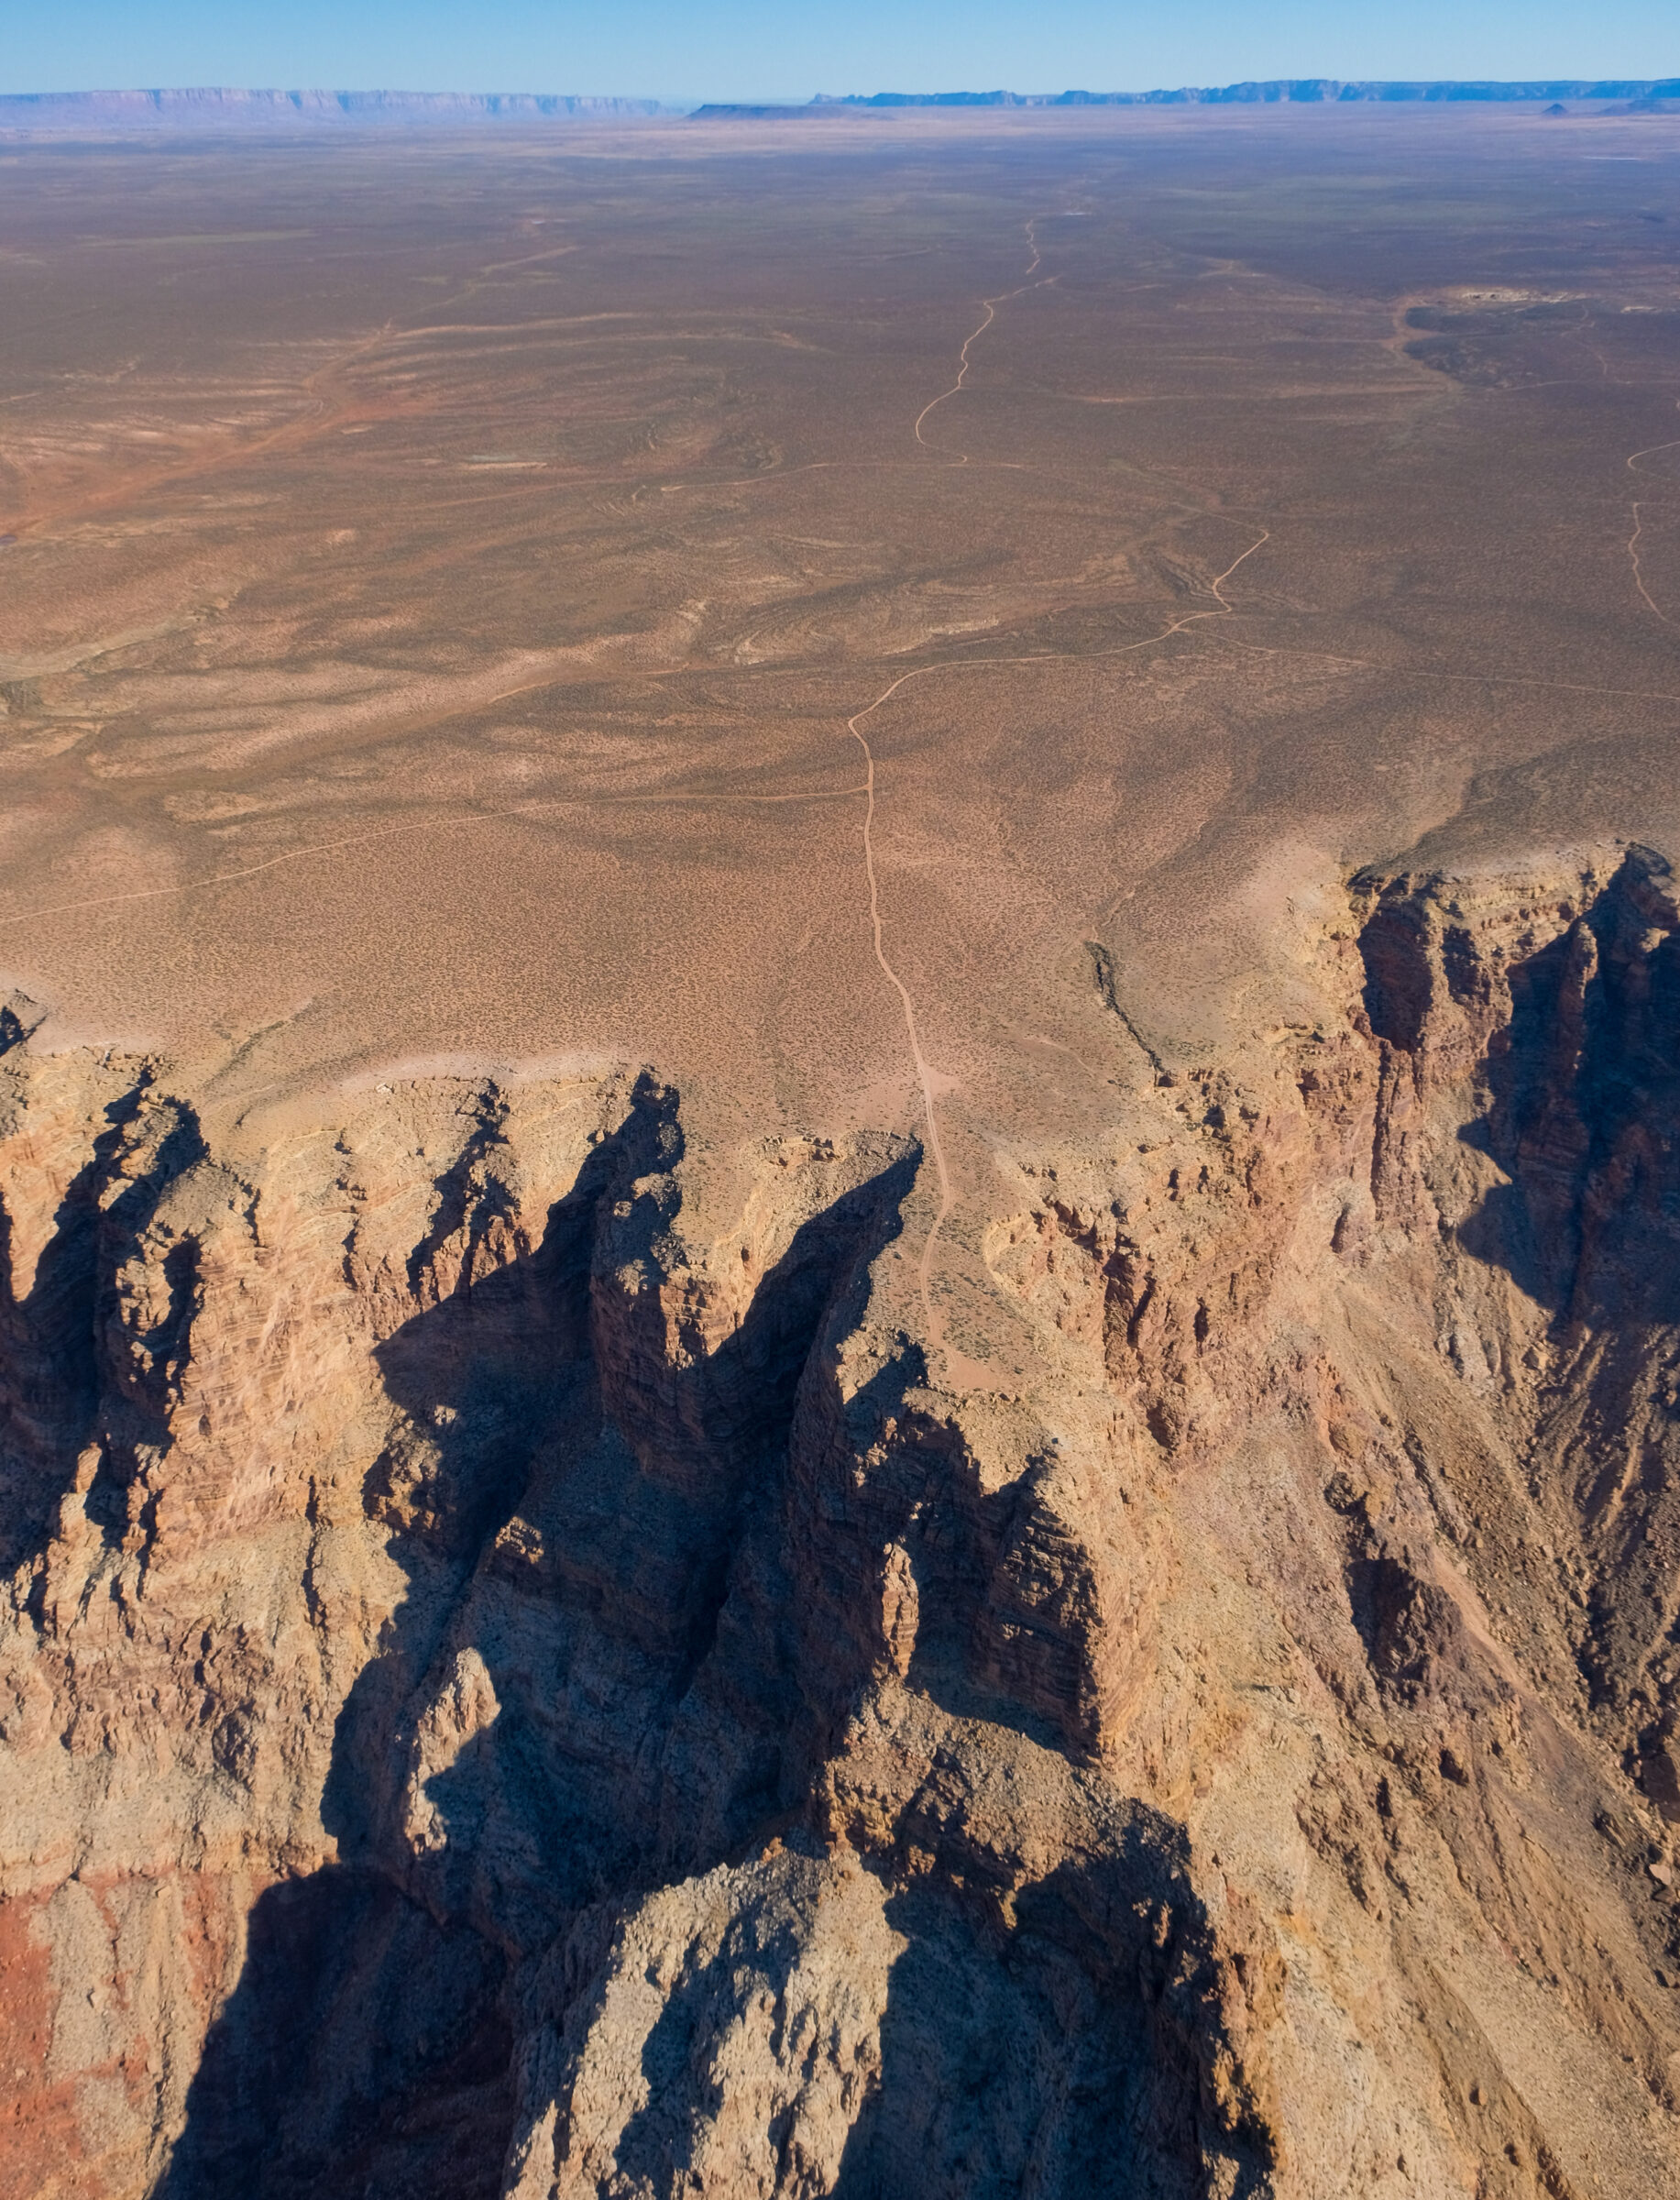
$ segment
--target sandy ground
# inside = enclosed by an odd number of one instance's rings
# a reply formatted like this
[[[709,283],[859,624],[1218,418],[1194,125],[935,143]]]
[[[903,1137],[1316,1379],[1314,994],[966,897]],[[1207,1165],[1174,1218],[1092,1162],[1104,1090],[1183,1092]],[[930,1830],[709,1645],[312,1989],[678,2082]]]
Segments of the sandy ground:
[[[653,1062],[723,1133],[934,1126],[941,1216],[932,1286],[959,1297],[1003,1157],[1124,1124],[1128,1091],[1290,1015],[1300,943],[1365,862],[1622,836],[1674,847],[1680,676],[1680,124],[1670,118],[1359,112],[871,118],[824,126],[668,124],[504,136],[0,148],[0,975],[50,1010],[42,1041],[137,1042],[170,1051],[224,1128],[292,1094],[419,1067]]]

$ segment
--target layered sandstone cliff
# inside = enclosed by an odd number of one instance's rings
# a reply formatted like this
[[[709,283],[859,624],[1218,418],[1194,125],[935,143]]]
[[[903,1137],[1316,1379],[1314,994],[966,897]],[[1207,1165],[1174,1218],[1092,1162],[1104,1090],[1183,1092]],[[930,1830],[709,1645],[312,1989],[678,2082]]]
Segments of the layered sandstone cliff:
[[[0,1647],[6,2196],[884,2194],[1643,2194],[1680,2186],[1680,1939],[1671,1850],[1679,1819],[1680,913],[1663,858],[1631,848],[1548,858],[1523,874],[1362,875],[1299,950],[1318,1020],[1261,1031],[1219,1063],[1163,1063],[1110,1140],[996,1157],[1003,1194],[983,1248],[994,1291],[1038,1339],[1019,1388],[953,1390],[923,1336],[906,1244],[928,1226],[919,1150],[886,1135],[706,1151],[655,1075],[392,1080],[227,1126],[164,1062],[37,1050],[25,1001],[0,1015],[0,1524],[10,1586]]]

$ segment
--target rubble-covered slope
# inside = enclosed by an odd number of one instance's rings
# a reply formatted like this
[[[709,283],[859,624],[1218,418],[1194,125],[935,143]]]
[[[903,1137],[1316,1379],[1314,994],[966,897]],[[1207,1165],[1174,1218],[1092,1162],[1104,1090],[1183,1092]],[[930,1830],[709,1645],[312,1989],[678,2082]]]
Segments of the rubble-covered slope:
[[[10,1584],[0,1656],[5,2196],[616,2194],[1646,2194],[1680,2185],[1680,1937],[1670,1847],[1679,1820],[1680,919],[1666,864],[1638,848],[1546,859],[1523,874],[1362,875],[1301,956],[1320,1018],[1258,1033],[1220,1064],[1164,1063],[1108,1141],[996,1154],[1002,1194],[983,1248],[994,1292],[1038,1340],[1019,1388],[953,1392],[923,1341],[912,1270],[929,1209],[917,1148],[899,1138],[767,1138],[716,1173],[673,1090],[652,1074],[373,1084],[229,1128],[163,1062],[37,1050],[23,1001],[0,1021],[0,1523]]]

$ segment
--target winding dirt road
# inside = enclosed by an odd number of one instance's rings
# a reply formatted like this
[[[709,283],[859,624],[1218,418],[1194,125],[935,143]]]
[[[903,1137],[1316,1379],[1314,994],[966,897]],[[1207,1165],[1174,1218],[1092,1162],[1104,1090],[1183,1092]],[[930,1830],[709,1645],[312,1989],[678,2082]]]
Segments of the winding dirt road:
[[[1206,588],[1218,608],[1188,613],[1154,634],[1108,649],[1082,652],[1038,652],[1016,656],[952,658],[912,667],[890,683],[874,699],[847,720],[847,731],[862,749],[865,764],[865,808],[862,833],[874,954],[883,973],[899,997],[918,1084],[939,1190],[938,1209],[923,1244],[918,1265],[918,1283],[929,1348],[951,1354],[931,1297],[932,1270],[939,1238],[954,1204],[954,1193],[939,1123],[935,1087],[945,1080],[929,1064],[921,1043],[914,1001],[908,987],[886,954],[873,836],[876,807],[875,758],[862,727],[906,685],[938,673],[1050,663],[1086,662],[1125,655],[1157,645],[1201,621],[1235,615],[1223,588],[1242,564],[1271,538],[1265,529]],[[971,363],[971,347],[995,318],[995,307],[1038,286],[1027,281],[1011,292],[985,301],[985,317],[961,346],[958,380],[918,414],[913,428],[917,441],[925,443],[920,430],[930,411],[961,390]],[[1034,256],[1026,273],[1032,275],[1042,262],[1031,221],[1025,225]]]
[[[1633,527],[1626,546],[1631,566],[1635,587],[1648,609],[1664,624],[1680,632],[1680,622],[1663,610],[1652,597],[1645,584],[1638,551],[1638,546],[1643,529],[1642,500],[1636,500],[1631,506]],[[1638,461],[1680,446],[1680,437],[1634,453],[1626,461],[1628,470],[1636,474],[1640,471]]]
[[[921,426],[932,412],[962,390],[971,366],[970,348],[993,324],[998,306],[1024,294],[1027,290],[1038,286],[1028,280],[1014,290],[983,301],[983,318],[962,345],[959,357],[959,370],[954,383],[926,405],[914,422],[913,434],[916,442],[931,450],[937,447],[927,444]],[[1035,221],[1029,220],[1024,226],[1033,256],[1025,273],[1030,279],[1042,262],[1035,234]],[[966,465],[971,462],[966,453],[953,454],[950,463]]]

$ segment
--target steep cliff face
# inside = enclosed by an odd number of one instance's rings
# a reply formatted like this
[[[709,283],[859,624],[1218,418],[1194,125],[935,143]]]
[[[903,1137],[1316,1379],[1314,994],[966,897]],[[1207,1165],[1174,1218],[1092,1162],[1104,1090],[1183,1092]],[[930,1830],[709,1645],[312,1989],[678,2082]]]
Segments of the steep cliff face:
[[[7,2194],[520,2194],[1653,2193],[1680,2179],[1671,1835],[1680,1813],[1675,1487],[1680,920],[1663,860],[1634,849],[1510,877],[1367,876],[1301,955],[1323,1011],[1138,1095],[1142,1137],[1001,1160],[990,1274],[1040,1340],[1025,1388],[950,1393],[923,1356],[902,1232],[926,1226],[918,1150],[899,1138],[777,1139],[730,1159],[731,1194],[653,1075],[381,1084],[229,1130],[159,1062],[36,1050],[21,1001],[0,1022],[0,1418],[9,1597],[0,1653]]]
[[[1676,1519],[1676,1323],[1680,1318],[1680,918],[1672,871],[1653,851],[1631,848],[1602,884],[1591,872],[1478,910],[1450,900],[1431,923],[1427,886],[1397,880],[1381,891],[1367,930],[1367,1003],[1398,1088],[1422,1107],[1469,1083],[1475,1108],[1461,1138],[1495,1165],[1473,1207],[1451,1180],[1432,1190],[1423,1160],[1396,1164],[1384,1186],[1389,1200],[1429,1213],[1461,1251],[1448,1268],[1470,1316],[1452,1346],[1473,1380],[1496,1386],[1538,1526],[1560,1556],[1575,1617],[1571,1631],[1595,1728],[1626,1755],[1666,1819],[1678,1816],[1668,1748],[1680,1660],[1674,1637],[1680,1521]],[[1517,1288],[1501,1293],[1474,1291],[1482,1263]]]
[[[1182,1819],[1199,1853],[1258,1898],[1287,1963],[1282,2019],[1269,2041],[1281,2141],[1272,2174],[1281,2191],[1386,2190],[1401,2160],[1422,2190],[1631,2192],[1675,2182],[1672,1979],[1680,1983],[1669,1825],[1675,1810],[1674,1462],[1676,958],[1674,883],[1663,858],[1636,848],[1515,875],[1375,874],[1353,881],[1346,920],[1301,947],[1325,1010],[1317,1026],[1276,1027],[1227,1063],[1163,1077],[1155,1127],[1116,1153],[1071,1152],[1023,1164],[1021,1209],[992,1232],[993,1270],[1030,1306],[1063,1378],[1112,1399],[1120,1449],[1147,1461],[1162,1523],[1143,1672],[1103,1740],[1111,1776]],[[1338,2169],[1323,2125],[1337,2084],[1359,2094],[1364,2140]],[[1621,2094],[1625,2145],[1579,2092],[1585,2070]]]
[[[995,1919],[944,1885],[897,1925],[890,1803],[874,1851],[828,1835],[817,1776],[879,1668],[889,1576],[858,1489],[864,1424],[911,1461],[965,1537],[939,1627],[974,1633],[983,1677],[1006,1666],[1051,1721],[1082,1733],[1095,1714],[1079,1615],[1032,1627],[1032,1609],[1084,1563],[1071,1534],[1036,1572],[1027,1537],[1053,1518],[1028,1471],[1015,1499],[980,1488],[961,1440],[896,1337],[867,1403],[843,1393],[842,1369],[919,1158],[900,1141],[767,1149],[737,1228],[702,1248],[683,1238],[684,1141],[675,1094],[647,1078],[536,1089],[435,1084],[372,1094],[242,1172],[210,1155],[200,1118],[149,1064],[34,1056],[15,1043],[7,1074],[6,1465],[16,1567],[6,1646],[7,1926],[21,1981],[11,2187],[18,2192],[496,2191],[511,2145],[525,2188],[578,2182],[608,2139],[671,2175],[688,2152],[772,2190],[784,2155],[796,2190],[913,2142],[879,2100],[913,2084],[903,2052],[983,2055],[995,2030],[1025,2025],[1013,2099],[1030,2128],[1052,2112],[1066,2057],[1171,2108],[1167,2189],[1193,2189],[1195,2039],[1151,2031],[1125,1964],[1138,1929],[1125,1908],[1098,1957],[1065,1928],[1029,1940],[1042,1980],[992,1978]],[[686,2094],[644,2107],[615,1978],[653,1935],[676,2005],[655,2018],[662,2040],[708,2009]],[[1171,1824],[1143,1817],[1126,1833],[1168,1926],[1148,1943],[1161,1976],[1214,1964]],[[989,2011],[960,2052],[937,1996],[908,2019],[889,1978],[911,1944],[986,1989]],[[556,2123],[555,2074],[588,2071],[608,2137]],[[1096,2008],[1118,1963],[1129,2022],[1089,2040],[1058,1995]],[[942,2137],[955,2190],[983,2134],[961,2121]],[[794,2036],[758,2012],[762,1993],[811,2000]],[[712,2130],[719,2031],[742,2077]],[[1063,2112],[1071,2175],[1096,2142]]]

